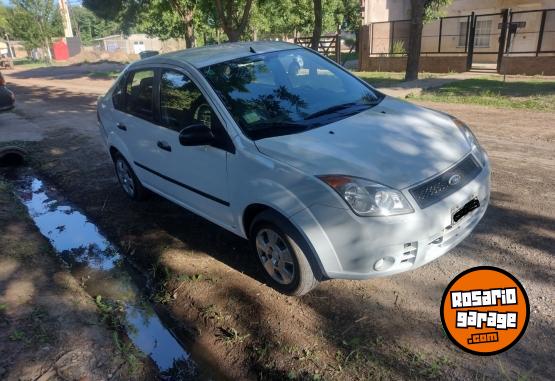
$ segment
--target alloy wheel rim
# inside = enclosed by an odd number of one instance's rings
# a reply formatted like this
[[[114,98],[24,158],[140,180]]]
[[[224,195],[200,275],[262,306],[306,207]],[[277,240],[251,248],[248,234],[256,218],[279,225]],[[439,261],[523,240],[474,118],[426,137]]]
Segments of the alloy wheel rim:
[[[116,171],[122,187],[127,194],[134,197],[135,189],[133,179],[128,165],[121,159],[116,162]]]
[[[260,230],[257,234],[255,243],[258,256],[264,268],[271,278],[280,284],[284,285],[288,285],[293,282],[295,275],[295,266],[292,255],[283,238],[274,230],[265,228]]]

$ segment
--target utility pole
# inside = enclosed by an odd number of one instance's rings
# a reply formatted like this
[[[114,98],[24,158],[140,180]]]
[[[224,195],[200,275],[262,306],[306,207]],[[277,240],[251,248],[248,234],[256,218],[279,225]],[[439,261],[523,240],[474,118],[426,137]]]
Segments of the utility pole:
[[[71,22],[70,14],[69,13],[69,9],[66,0],[58,0],[59,2],[59,7],[64,27],[64,31],[65,37],[74,37]]]
[[[8,33],[5,33],[5,38],[7,46],[8,54],[8,55],[10,58],[14,58],[12,53],[11,46]]]

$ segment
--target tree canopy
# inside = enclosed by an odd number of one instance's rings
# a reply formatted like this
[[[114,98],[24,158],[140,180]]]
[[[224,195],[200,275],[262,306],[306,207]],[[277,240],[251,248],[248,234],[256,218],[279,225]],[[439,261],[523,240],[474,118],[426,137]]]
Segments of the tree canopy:
[[[121,32],[119,24],[113,21],[109,21],[98,17],[88,9],[81,6],[73,6],[71,9],[71,18],[74,35],[78,35],[84,44],[89,44],[94,39],[108,36],[109,35],[116,34]]]
[[[10,16],[7,21],[10,30],[14,37],[22,39],[27,49],[39,48],[44,48],[49,58],[49,45],[52,38],[63,35],[63,26],[60,14],[54,0],[11,0],[12,8],[7,10]]]
[[[83,6],[91,10],[97,17],[119,23],[124,34],[134,31],[143,32],[162,39],[177,38],[184,38],[189,46],[195,46],[201,34],[203,43],[214,39],[214,35],[219,35],[219,31],[223,31],[226,40],[252,39],[271,36],[292,36],[296,33],[300,35],[311,35],[314,27],[314,13],[313,0],[283,0],[279,1],[267,0],[100,0],[83,0]],[[352,31],[357,30],[360,23],[360,7],[359,0],[322,0],[322,33],[335,32],[339,26]]]

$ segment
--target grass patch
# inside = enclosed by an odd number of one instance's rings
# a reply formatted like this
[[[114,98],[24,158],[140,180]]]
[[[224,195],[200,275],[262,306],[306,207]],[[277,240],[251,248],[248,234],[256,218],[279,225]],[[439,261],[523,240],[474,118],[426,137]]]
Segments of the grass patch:
[[[354,52],[346,53],[341,52],[341,62],[344,63],[351,60],[357,60],[358,58],[358,53]]]
[[[238,344],[243,343],[245,339],[247,339],[250,335],[251,334],[247,334],[241,335],[235,328],[231,327],[219,327],[219,331],[217,335],[223,341],[228,344]]]
[[[113,334],[113,339],[117,349],[119,353],[128,365],[131,374],[135,374],[138,372],[140,364],[144,355],[134,347],[132,343],[126,341],[121,339],[118,335],[118,333],[114,331]]]
[[[393,86],[398,85],[404,81],[404,73],[392,72],[374,72],[362,71],[353,73],[358,76],[358,77],[371,85],[375,87],[389,87]]]
[[[353,74],[357,76],[371,85],[375,87],[392,87],[397,86],[404,82],[405,72],[376,72],[361,71],[359,72],[353,72]],[[442,77],[446,74],[439,73],[419,72],[419,80]]]
[[[125,318],[124,313],[124,307],[121,302],[107,299],[103,299],[101,295],[97,295],[94,300],[96,305],[100,312],[101,316],[101,321],[106,324],[109,328],[117,331],[121,331],[125,330],[125,326],[124,322]]]
[[[120,73],[119,71],[95,71],[88,73],[87,77],[91,78],[102,79],[112,79],[117,78]]]
[[[40,60],[34,60],[30,58],[23,58],[19,59],[14,59],[13,62],[15,67],[28,69],[44,67],[51,66],[51,64],[46,61]]]
[[[444,85],[438,88],[426,90],[417,96],[411,96],[412,99],[439,102],[470,104],[478,104],[484,106],[507,108],[525,109],[555,112],[555,81],[542,80],[538,79],[514,80],[505,82],[492,78],[477,78],[463,80]]]

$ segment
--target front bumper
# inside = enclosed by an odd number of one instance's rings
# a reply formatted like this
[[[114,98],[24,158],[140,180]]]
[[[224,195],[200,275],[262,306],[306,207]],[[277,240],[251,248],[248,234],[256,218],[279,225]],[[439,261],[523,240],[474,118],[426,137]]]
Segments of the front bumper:
[[[322,271],[327,278],[360,279],[389,275],[417,268],[437,258],[452,249],[471,233],[483,216],[489,203],[490,191],[490,166],[487,162],[480,174],[459,191],[424,209],[416,207],[414,213],[388,217],[358,217],[348,209],[337,208],[321,205],[314,205],[292,216],[292,221],[305,236],[316,254]],[[474,198],[478,198],[481,207],[472,211],[456,223],[452,223],[452,214]],[[414,206],[416,203],[408,191],[402,191]]]

